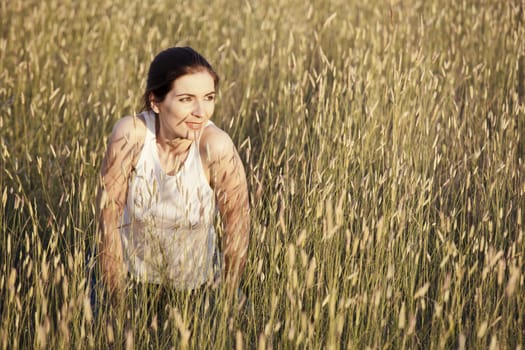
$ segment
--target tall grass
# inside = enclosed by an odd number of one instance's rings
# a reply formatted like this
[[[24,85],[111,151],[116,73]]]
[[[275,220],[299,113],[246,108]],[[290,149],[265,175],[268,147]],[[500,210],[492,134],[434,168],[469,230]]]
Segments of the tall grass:
[[[524,252],[525,24],[524,1],[313,1],[210,1],[156,2],[44,0],[0,2],[0,196],[0,347],[5,348],[87,348],[165,346],[168,342],[176,347],[251,348],[522,348],[525,340]],[[148,302],[144,297],[122,314],[111,310],[99,284],[92,285],[89,274],[96,237],[95,191],[107,136],[117,118],[138,112],[148,64],[157,51],[172,45],[190,45],[208,57],[222,78],[214,121],[232,135],[247,169],[252,209],[252,232],[243,288],[251,303],[245,317],[235,317],[222,297],[215,302],[215,312],[198,317],[187,311],[193,300],[170,312],[164,325],[157,325],[140,311]],[[156,343],[147,330],[164,327],[165,343]],[[91,289],[99,296],[97,310],[92,310]],[[132,328],[120,327],[132,314]]]

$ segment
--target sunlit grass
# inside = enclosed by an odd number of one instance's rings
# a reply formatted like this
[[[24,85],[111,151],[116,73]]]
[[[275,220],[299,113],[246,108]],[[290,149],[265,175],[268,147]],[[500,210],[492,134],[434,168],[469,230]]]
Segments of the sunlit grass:
[[[525,35],[523,3],[503,1],[383,2],[314,1],[311,5],[298,1],[194,1],[177,4],[97,0],[93,1],[6,1],[0,4],[0,198],[0,344],[2,348],[146,347],[271,348],[522,348],[525,341],[524,235]],[[239,317],[219,295],[214,311],[197,319],[193,302],[172,305],[162,326],[144,312],[146,298],[124,310],[111,310],[100,285],[90,284],[97,225],[94,202],[100,164],[112,125],[119,117],[138,112],[149,62],[157,51],[172,45],[191,45],[210,60],[222,78],[214,122],[232,135],[247,169],[252,204],[252,233],[243,289],[250,301],[249,311]],[[98,309],[91,309],[91,287],[98,298]]]

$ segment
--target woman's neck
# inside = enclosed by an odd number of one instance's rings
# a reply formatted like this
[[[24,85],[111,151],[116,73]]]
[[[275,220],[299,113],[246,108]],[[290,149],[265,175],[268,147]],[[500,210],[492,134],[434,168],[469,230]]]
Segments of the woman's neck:
[[[175,156],[183,155],[188,151],[193,141],[185,138],[167,135],[161,130],[160,126],[160,122],[158,116],[156,116],[155,121],[156,136],[156,140],[158,145],[162,150],[170,153]]]
[[[180,138],[167,139],[158,134],[157,139],[157,144],[163,151],[167,151],[171,154],[176,156],[184,154],[188,151],[191,146],[192,140]]]

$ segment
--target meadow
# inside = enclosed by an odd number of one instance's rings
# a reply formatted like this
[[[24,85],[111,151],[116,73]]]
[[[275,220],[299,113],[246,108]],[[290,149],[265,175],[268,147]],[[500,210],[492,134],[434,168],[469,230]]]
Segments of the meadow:
[[[192,348],[429,349],[458,348],[523,349],[525,342],[525,259],[524,224],[525,164],[525,4],[523,0],[366,1],[232,0],[202,1],[45,0],[3,1],[0,9],[0,349],[37,348]],[[115,326],[101,283],[91,283],[93,273],[98,274],[93,253],[97,237],[96,195],[100,168],[110,130],[118,118],[139,112],[148,66],[155,53],[174,45],[189,45],[207,57],[222,78],[213,121],[231,135],[245,165],[249,183],[252,225],[248,259],[242,289],[251,302],[246,317],[237,317],[223,299],[216,300],[215,311],[198,318],[174,308],[164,324],[159,325],[137,312],[131,328]],[[98,309],[94,311],[90,297],[98,294]],[[161,341],[151,335],[163,328]]]

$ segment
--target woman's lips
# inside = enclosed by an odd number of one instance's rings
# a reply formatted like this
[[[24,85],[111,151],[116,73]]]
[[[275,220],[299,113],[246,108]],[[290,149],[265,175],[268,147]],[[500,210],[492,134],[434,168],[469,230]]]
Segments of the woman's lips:
[[[202,123],[194,122],[185,122],[188,127],[193,130],[200,130]]]

